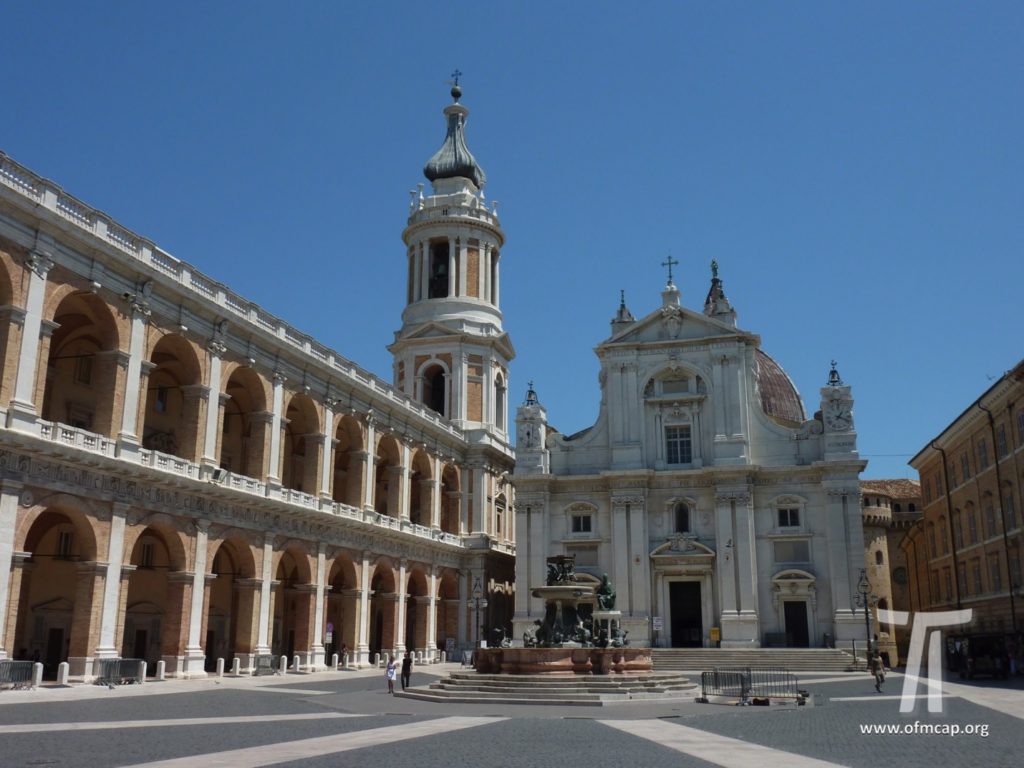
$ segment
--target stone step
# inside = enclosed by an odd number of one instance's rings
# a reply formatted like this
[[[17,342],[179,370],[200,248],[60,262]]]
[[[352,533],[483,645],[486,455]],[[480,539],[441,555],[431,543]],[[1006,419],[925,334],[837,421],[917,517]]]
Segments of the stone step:
[[[623,675],[605,676],[563,674],[523,675],[478,674],[474,672],[455,672],[446,677],[425,687],[409,688],[401,692],[396,692],[396,696],[427,701],[492,704],[535,704],[577,706],[600,706],[617,702],[669,700],[685,699],[694,695],[697,688],[686,676],[671,672],[650,672]]]
[[[840,649],[715,649],[703,648],[677,649],[652,649],[652,659],[655,669],[660,671],[677,670],[708,670],[714,668],[758,666],[783,668],[792,671],[845,671],[854,665],[853,657]]]

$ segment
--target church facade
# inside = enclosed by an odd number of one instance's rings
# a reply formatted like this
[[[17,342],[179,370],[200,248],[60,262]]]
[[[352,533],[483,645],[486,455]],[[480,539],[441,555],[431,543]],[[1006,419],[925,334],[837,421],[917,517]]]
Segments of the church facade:
[[[866,464],[858,457],[851,390],[833,369],[820,393],[820,411],[808,419],[794,384],[774,360],[762,351],[759,336],[741,329],[713,263],[711,285],[702,311],[685,308],[670,275],[658,308],[637,320],[623,302],[611,324],[611,335],[597,346],[601,403],[597,423],[580,433],[565,436],[551,427],[541,399],[532,387],[517,413],[516,516],[517,544],[515,637],[531,632],[544,607],[530,590],[544,583],[547,556],[574,555],[577,574],[597,580],[608,574],[614,585],[624,627],[632,644],[683,647],[813,646],[865,638],[863,611],[857,612],[857,583],[865,562],[858,479]]]
[[[394,381],[384,381],[1,153],[0,159],[0,657],[41,661],[49,678],[66,661],[73,677],[90,678],[96,658],[129,657],[164,663],[168,676],[201,677],[221,660],[249,671],[261,656],[280,655],[308,670],[322,668],[337,653],[362,666],[376,653],[413,650],[429,659],[473,644],[478,626],[504,626],[511,620],[514,540],[506,391],[513,348],[500,324],[499,259],[504,237],[496,212],[482,201],[483,173],[465,147],[465,109],[457,102],[445,109],[448,135],[424,171],[433,187],[413,200],[404,229],[407,305],[393,343]]]

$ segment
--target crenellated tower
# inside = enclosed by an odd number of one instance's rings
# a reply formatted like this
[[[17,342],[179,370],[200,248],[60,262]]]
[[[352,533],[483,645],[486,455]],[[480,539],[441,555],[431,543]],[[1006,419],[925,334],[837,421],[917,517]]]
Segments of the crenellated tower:
[[[508,443],[508,366],[515,352],[503,328],[500,307],[500,257],[505,238],[498,219],[496,204],[486,205],[483,191],[486,175],[466,145],[465,126],[469,110],[459,102],[461,90],[457,82],[451,91],[453,102],[444,109],[448,129],[442,146],[427,162],[423,173],[431,183],[430,194],[425,195],[423,185],[413,192],[407,226],[403,233],[407,259],[406,305],[402,316],[403,324],[389,348],[394,357],[394,384],[406,394],[452,420],[463,429],[488,431],[503,443]]]

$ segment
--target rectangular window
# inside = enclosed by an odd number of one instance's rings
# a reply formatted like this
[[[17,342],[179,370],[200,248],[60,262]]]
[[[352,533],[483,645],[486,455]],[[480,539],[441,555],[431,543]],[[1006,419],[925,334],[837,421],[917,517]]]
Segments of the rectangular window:
[[[152,542],[144,542],[142,546],[141,559],[140,565],[144,568],[152,568],[154,564],[154,546]]]
[[[991,591],[998,592],[1002,590],[1000,561],[998,553],[989,554],[989,575]]]
[[[1001,458],[1007,455],[1008,451],[1008,445],[1005,425],[1000,425],[997,430],[996,435],[997,456]]]
[[[573,533],[577,534],[582,533],[588,533],[592,532],[592,516],[588,514],[573,514],[572,519],[571,527]]]
[[[961,455],[961,483],[966,482],[971,477],[969,459],[968,455],[966,452]]]
[[[935,478],[936,493],[938,497],[945,493],[943,481],[941,474],[937,474]]]
[[[1011,582],[1011,586],[1020,587],[1022,583],[1021,580],[1021,563],[1019,553],[1009,560]]]
[[[91,385],[92,363],[93,359],[92,355],[82,355],[76,359],[74,375],[74,383],[87,386]]]
[[[968,596],[966,572],[966,563],[960,562],[958,566],[958,588],[962,597]]]
[[[1024,443],[1024,412],[1020,412],[1022,413],[1018,413],[1017,419],[1018,439],[1017,443],[1018,447]]]
[[[980,558],[976,558],[972,560],[972,575],[974,592],[977,596],[983,593],[983,586],[981,565]]]
[[[988,465],[987,441],[983,438],[976,446],[978,461],[978,465],[979,471],[984,470]]]
[[[927,504],[931,502],[932,498],[932,481],[931,477],[926,477],[922,487],[923,493],[924,503]]]
[[[978,543],[978,531],[976,514],[973,508],[968,511],[968,523],[969,541],[971,545]]]
[[[1012,491],[1008,490],[1004,502],[1004,507],[1007,525],[1007,530],[1011,530],[1017,527],[1016,513]]]
[[[985,506],[986,528],[987,526],[986,537],[992,537],[997,535],[997,529],[994,505],[991,497],[989,495],[985,502]]]
[[[957,510],[954,517],[954,535],[955,545],[957,549],[961,549],[964,545],[963,541],[962,518],[961,520],[962,514],[959,510]]]
[[[939,576],[938,571],[932,571],[931,576],[931,600],[932,604],[936,604],[941,601],[941,597],[939,589]]]
[[[689,426],[674,426],[665,428],[666,446],[666,462],[670,465],[691,464],[692,458],[691,432]]]
[[[953,597],[952,586],[952,576],[950,567],[945,567],[943,570],[944,583],[945,587],[945,599],[947,602],[952,601]]]
[[[73,531],[60,531],[58,535],[57,550],[57,557],[61,559],[68,559],[72,556],[73,538]]]
[[[809,548],[809,542],[805,540],[785,540],[774,542],[774,558],[776,563],[806,563],[810,561]]]
[[[800,527],[799,508],[780,508],[778,511],[778,523],[779,527]]]

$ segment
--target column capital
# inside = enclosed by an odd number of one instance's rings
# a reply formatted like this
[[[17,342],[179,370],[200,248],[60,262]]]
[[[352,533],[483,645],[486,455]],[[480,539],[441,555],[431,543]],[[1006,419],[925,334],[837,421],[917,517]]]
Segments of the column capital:
[[[45,280],[49,271],[54,265],[54,261],[50,253],[38,249],[34,249],[25,256],[23,261],[24,265],[40,278]]]

